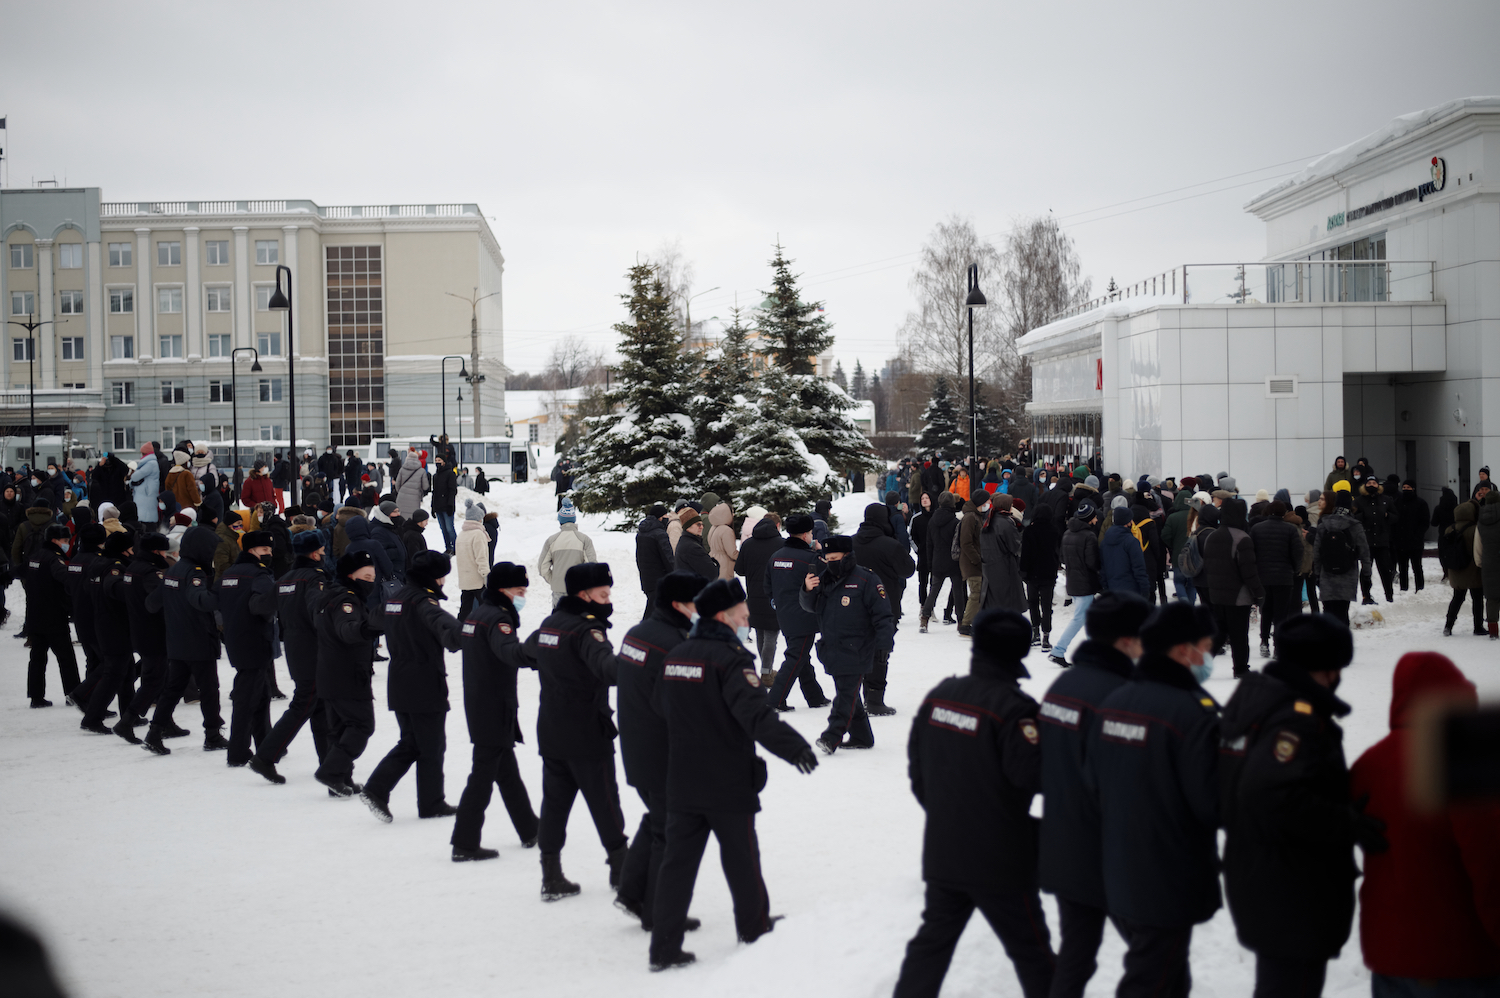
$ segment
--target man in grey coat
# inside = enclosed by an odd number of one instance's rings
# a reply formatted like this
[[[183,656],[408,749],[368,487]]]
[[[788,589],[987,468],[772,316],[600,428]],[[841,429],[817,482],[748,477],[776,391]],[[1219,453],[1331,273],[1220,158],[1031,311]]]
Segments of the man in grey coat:
[[[430,479],[422,465],[419,452],[410,447],[402,463],[393,476],[392,489],[396,496],[396,505],[408,517],[421,507],[423,497],[430,489]]]

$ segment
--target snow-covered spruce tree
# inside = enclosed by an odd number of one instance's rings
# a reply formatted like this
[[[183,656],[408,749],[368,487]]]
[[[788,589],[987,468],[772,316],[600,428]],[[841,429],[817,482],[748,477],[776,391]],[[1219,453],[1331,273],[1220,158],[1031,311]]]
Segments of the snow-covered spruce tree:
[[[923,424],[915,444],[917,451],[924,456],[935,453],[948,461],[960,456],[967,450],[963,444],[965,437],[960,421],[958,405],[946,376],[938,375],[935,380],[929,402],[921,417]]]
[[[748,341],[750,328],[745,325],[741,309],[731,308],[731,322],[725,329],[717,357],[705,367],[691,404],[700,450],[702,489],[715,491],[722,496],[733,496],[733,485],[739,477],[740,446],[736,441],[736,397],[748,393],[756,378]]]
[[[825,459],[810,452],[796,428],[785,421],[786,393],[792,390],[789,376],[773,367],[735,398],[725,417],[733,437],[732,445],[736,474],[726,493],[736,498],[738,507],[754,503],[785,516],[797,512],[810,512],[815,502],[829,496],[837,479]]]
[[[677,495],[696,493],[701,482],[700,455],[693,422],[689,414],[698,379],[691,360],[684,355],[674,326],[671,302],[661,277],[650,264],[638,264],[629,270],[630,293],[622,295],[631,319],[613,327],[620,334],[618,375],[607,398],[609,412],[588,419],[588,436],[577,458],[579,475],[574,498],[577,506],[587,512],[625,512],[642,515],[652,504]]]

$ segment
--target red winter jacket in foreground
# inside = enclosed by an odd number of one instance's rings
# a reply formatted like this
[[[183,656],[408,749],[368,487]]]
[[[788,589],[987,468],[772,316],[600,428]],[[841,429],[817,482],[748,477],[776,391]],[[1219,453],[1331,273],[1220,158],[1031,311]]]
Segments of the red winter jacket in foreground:
[[[1361,943],[1365,962],[1373,972],[1393,977],[1431,979],[1500,976],[1500,803],[1457,803],[1438,816],[1416,816],[1405,803],[1404,775],[1410,713],[1416,700],[1437,692],[1457,693],[1473,700],[1476,690],[1447,657],[1434,653],[1410,653],[1399,659],[1394,675],[1390,734],[1364,753],[1353,766],[1350,779],[1354,801],[1369,793],[1367,812],[1387,822],[1388,852],[1366,856],[1360,899]]]

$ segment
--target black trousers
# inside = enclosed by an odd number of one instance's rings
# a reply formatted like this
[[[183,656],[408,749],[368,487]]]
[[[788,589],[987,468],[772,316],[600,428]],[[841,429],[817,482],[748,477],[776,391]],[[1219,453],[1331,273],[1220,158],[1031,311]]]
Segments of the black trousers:
[[[1107,916],[1105,910],[1057,896],[1056,900],[1059,910],[1061,939],[1057,955],[1056,970],[1049,993],[1049,998],[1082,998],[1087,984],[1097,970],[1097,954],[1102,941],[1105,923]]]
[[[976,907],[990,924],[1012,962],[1026,998],[1046,998],[1051,987],[1056,963],[1037,888],[1033,887],[1002,893],[984,893],[927,882],[921,928],[908,944],[894,993],[894,998],[937,998],[957,944]]]
[[[1484,600],[1482,587],[1469,589],[1455,589],[1447,609],[1446,624],[1450,629],[1456,622],[1467,592],[1472,605],[1473,622],[1475,633],[1481,633],[1485,631]]]
[[[487,745],[473,745],[471,772],[459,803],[451,844],[457,848],[474,849],[479,848],[486,810],[492,798],[492,792],[497,787],[514,828],[523,843],[537,838],[539,821],[532,807],[528,792],[519,772],[513,746]]]
[[[1149,927],[1120,918],[1116,923],[1129,946],[1124,961],[1124,974],[1116,991],[1117,998],[1184,998],[1191,991],[1191,976],[1189,966],[1189,950],[1193,927],[1169,928]]]
[[[310,682],[296,684],[288,706],[257,749],[257,754],[274,764],[284,757],[290,744],[305,723],[309,722],[316,755],[321,765],[327,753],[329,728],[327,715],[317,695],[315,684]]]
[[[926,605],[930,583],[932,579],[932,572],[930,567],[923,567],[919,565],[917,572],[919,599],[919,605]]]
[[[1263,643],[1269,641],[1274,633],[1275,626],[1284,620],[1300,612],[1300,599],[1296,598],[1294,584],[1276,585],[1266,584],[1264,598],[1261,605],[1260,622],[1260,638]]]
[[[1318,998],[1322,995],[1326,974],[1326,960],[1295,960],[1274,958],[1256,954],[1256,980],[1253,998]]]
[[[328,727],[328,748],[315,775],[321,777],[352,782],[354,763],[362,754],[375,729],[374,702],[368,698],[356,699],[322,699]]]
[[[810,663],[811,655],[817,634],[794,637],[785,636],[786,645],[781,666],[768,694],[772,707],[778,706],[785,702],[794,681],[798,683],[809,707],[818,707],[829,701],[818,681],[815,670]]]
[[[628,843],[616,779],[614,753],[595,759],[571,760],[543,757],[543,796],[538,833],[539,848],[542,854],[559,854],[565,843],[568,818],[576,797],[582,795],[592,817],[601,842],[607,852],[612,852]]]
[[[828,720],[828,725],[822,737],[828,741],[838,745],[846,734],[850,735],[850,744],[868,747],[874,744],[873,733],[860,694],[860,686],[865,676],[857,674],[844,674],[831,677],[836,688]]]
[[[1248,668],[1249,662],[1249,630],[1250,606],[1212,604],[1211,608],[1219,633],[1219,652],[1226,643],[1231,650],[1234,670],[1238,673]]]
[[[57,660],[63,694],[70,694],[81,684],[77,662],[71,642],[71,634],[65,626],[59,630],[45,631],[33,625],[27,634],[30,651],[28,667],[27,694],[30,699],[44,699],[46,691],[46,667],[49,650]]]
[[[1395,572],[1395,561],[1391,547],[1372,547],[1372,558],[1375,570],[1379,575],[1384,593],[1388,602],[1393,600],[1393,587]],[[1361,583],[1365,598],[1370,598],[1373,579],[1368,576],[1361,576]]]
[[[944,611],[944,619],[952,619],[955,607],[962,608],[962,601],[967,599],[965,584],[956,565],[949,575],[933,574],[931,586],[922,603],[921,617],[931,619],[939,595],[946,581],[949,585],[949,598]]]
[[[887,685],[890,652],[882,650],[876,652],[874,656],[873,668],[864,677],[864,685],[867,695],[874,695],[882,698]]]
[[[642,618],[643,621],[650,618],[654,612],[656,605],[656,599],[654,590],[644,593],[645,599],[645,609]]]
[[[252,754],[250,748],[252,738],[257,750],[262,748],[271,729],[270,718],[270,690],[267,667],[236,668],[231,694],[231,713],[226,761],[231,764],[248,763]]]
[[[718,842],[721,864],[732,898],[737,933],[741,941],[752,942],[771,929],[768,894],[761,872],[754,813],[698,813],[674,811],[667,814],[664,855],[660,870],[653,913],[653,926],[649,954],[653,961],[667,958],[681,952],[687,917],[701,860],[711,831]]]
[[[1298,575],[1294,586],[1294,592],[1293,599],[1301,603],[1298,594],[1305,587],[1306,598],[1308,602],[1308,609],[1310,613],[1320,612],[1316,581],[1312,575]]]
[[[1347,628],[1349,621],[1349,608],[1351,600],[1325,600],[1323,602],[1323,611],[1341,621]]]
[[[167,658],[163,655],[141,655],[139,660],[140,684],[129,708],[136,716],[145,717],[159,698],[166,681],[168,673]]]
[[[122,722],[135,695],[134,678],[134,659],[127,650],[122,654],[111,654],[101,660],[93,690],[88,699],[83,720],[96,724],[102,721],[111,701],[118,698],[120,718]]]
[[[618,893],[621,898],[638,904],[643,914],[643,925],[650,930],[654,924],[654,906],[661,865],[665,855],[667,810],[664,791],[653,792],[637,788],[638,793],[647,809],[627,853]]]
[[[461,590],[461,594],[458,618],[461,622],[467,620],[469,614],[481,589],[476,589],[472,590]]]
[[[1025,586],[1029,605],[1030,619],[1033,628],[1039,628],[1049,635],[1052,629],[1054,593],[1056,583],[1055,579],[1038,582],[1026,581]]]
[[[216,660],[197,660],[191,661],[169,658],[167,679],[151,719],[153,725],[164,727],[172,724],[173,712],[181,699],[190,679],[194,680],[198,688],[199,706],[203,719],[205,733],[222,729],[224,723],[220,710],[220,690]]]
[[[1421,591],[1425,586],[1423,571],[1421,549],[1400,551],[1397,555],[1396,560],[1400,590],[1404,592],[1408,590],[1408,569],[1414,578],[1416,591]]]
[[[446,711],[414,713],[396,712],[399,731],[398,742],[377,765],[365,784],[365,793],[387,801],[395,786],[414,764],[417,768],[416,783],[418,814],[422,816],[432,815],[444,802],[444,782],[443,765],[446,746]]]

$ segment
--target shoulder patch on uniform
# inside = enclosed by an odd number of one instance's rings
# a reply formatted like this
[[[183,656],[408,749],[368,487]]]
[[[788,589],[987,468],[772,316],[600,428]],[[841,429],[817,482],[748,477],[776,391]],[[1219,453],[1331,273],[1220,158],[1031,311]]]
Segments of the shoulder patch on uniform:
[[[426,601],[434,605],[438,605],[438,600],[434,598],[430,598]]]
[[[974,714],[941,705],[934,705],[929,716],[929,724],[970,735],[976,735],[979,724],[979,717]]]
[[[121,576],[121,571],[117,568],[111,570],[111,576]]]
[[[877,582],[876,587],[879,594],[882,598],[886,598],[886,591],[883,584]]]
[[[1039,709],[1039,717],[1043,720],[1049,721],[1074,730],[1078,729],[1081,719],[1081,713],[1079,709],[1055,702],[1049,699],[1042,702]]]
[[[1035,721],[1030,718],[1024,718],[1019,721],[1019,727],[1022,734],[1030,744],[1035,745],[1039,744],[1039,735]]]
[[[1280,763],[1288,763],[1294,759],[1300,743],[1300,737],[1291,732],[1283,731],[1278,733],[1273,749],[1276,760]]]
[[[201,587],[203,583],[202,577],[194,575],[191,580],[192,585],[196,587]]]
[[[1294,711],[1301,714],[1312,714],[1314,710],[1310,702],[1303,700],[1297,700],[1294,704]]]
[[[509,623],[502,623],[498,625],[499,632],[508,635],[514,634],[514,628]]]
[[[589,633],[597,641],[602,643],[606,641],[604,634],[600,631],[591,629]]]
[[[352,613],[352,605],[348,603],[341,604],[343,612],[348,613]]]
[[[746,679],[747,683],[752,687],[759,687],[761,684],[758,672],[753,669],[747,668],[742,670],[742,673]]]

